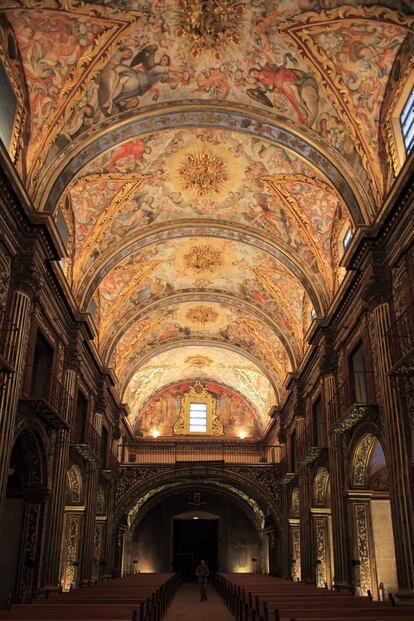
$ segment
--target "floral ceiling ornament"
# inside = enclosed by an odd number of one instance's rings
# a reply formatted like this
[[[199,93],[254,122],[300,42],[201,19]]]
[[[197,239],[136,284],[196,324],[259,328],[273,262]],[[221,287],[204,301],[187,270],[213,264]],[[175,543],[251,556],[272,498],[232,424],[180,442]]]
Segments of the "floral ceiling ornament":
[[[229,178],[229,174],[224,160],[216,154],[207,151],[203,151],[195,154],[188,153],[185,157],[178,171],[184,189],[189,191],[199,198],[203,198],[220,193]]]
[[[188,48],[192,57],[196,58],[207,52],[213,54],[216,59],[220,59],[225,48],[232,44],[240,44],[243,25],[243,19],[246,9],[246,4],[237,0],[179,0],[178,5],[176,34]]]
[[[192,323],[197,324],[204,326],[215,321],[218,316],[218,312],[214,308],[207,306],[203,305],[199,305],[189,309],[186,314],[186,318]]]
[[[197,274],[212,273],[223,263],[221,252],[208,245],[193,246],[188,253],[184,257],[186,267],[194,270]]]

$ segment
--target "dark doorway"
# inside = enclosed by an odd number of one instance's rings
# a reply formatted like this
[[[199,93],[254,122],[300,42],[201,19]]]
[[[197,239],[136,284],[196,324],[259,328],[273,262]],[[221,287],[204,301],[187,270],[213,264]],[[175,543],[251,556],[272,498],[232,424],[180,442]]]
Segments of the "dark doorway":
[[[191,581],[195,580],[195,569],[200,560],[204,559],[211,572],[217,571],[217,547],[218,519],[205,520],[201,519],[196,520],[194,519],[186,520],[174,519],[173,556],[173,571],[180,572],[184,581]]]

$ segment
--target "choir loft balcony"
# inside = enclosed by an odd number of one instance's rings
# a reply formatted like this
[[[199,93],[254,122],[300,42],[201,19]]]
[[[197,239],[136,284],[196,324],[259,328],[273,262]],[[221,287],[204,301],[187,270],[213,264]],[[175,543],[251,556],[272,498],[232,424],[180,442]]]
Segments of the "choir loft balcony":
[[[71,433],[71,445],[76,452],[86,461],[94,463],[99,461],[101,457],[101,440],[99,435],[95,428],[88,422],[83,421],[81,417],[77,417]]]
[[[320,457],[327,448],[327,441],[326,424],[320,421],[316,422],[314,421],[307,424],[298,438],[298,462],[300,466],[306,466],[313,463],[318,457]]]
[[[276,445],[268,445],[258,442],[231,440],[224,441],[210,440],[199,440],[195,439],[175,441],[160,438],[152,439],[148,438],[133,444],[123,445],[123,464],[176,464],[194,462],[205,462],[242,464],[279,463],[280,457],[280,447]]]
[[[65,414],[70,411],[72,401],[63,384],[50,368],[46,368],[37,373],[36,377],[27,393],[24,393],[20,400],[19,405],[20,411],[26,415],[39,418],[49,427],[56,429],[68,429],[69,426],[65,419]]]
[[[376,402],[374,376],[373,372],[353,372],[339,387],[339,401],[336,402],[337,412],[335,418],[336,422],[332,430],[337,433],[343,433],[352,429],[363,420],[368,420],[375,419],[378,409]]]
[[[403,313],[396,319],[395,323],[391,326],[386,335],[391,356],[392,369],[388,372],[392,376],[399,376],[414,377],[414,304],[405,309]]]

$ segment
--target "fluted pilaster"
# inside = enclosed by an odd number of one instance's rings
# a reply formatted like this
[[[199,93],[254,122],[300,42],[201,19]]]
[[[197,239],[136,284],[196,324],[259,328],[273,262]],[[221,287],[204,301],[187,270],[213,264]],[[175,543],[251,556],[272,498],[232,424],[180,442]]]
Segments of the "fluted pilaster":
[[[341,590],[351,591],[350,562],[347,544],[347,525],[344,498],[345,480],[343,464],[344,458],[340,435],[333,433],[328,433],[329,468],[330,472],[331,491],[332,528],[335,586]],[[337,406],[336,401],[337,397],[334,374],[330,374],[324,377],[325,401],[327,405],[328,421],[328,430],[331,430],[335,422],[334,418]]]
[[[46,546],[48,551],[45,559],[44,576],[43,582],[49,588],[57,588],[59,584],[60,556],[64,516],[66,484],[66,475],[68,467],[69,457],[70,430],[62,429],[57,433],[53,466],[54,475],[52,481],[52,497],[49,514]],[[77,381],[77,372],[72,369],[66,369],[64,383],[67,396],[65,410],[62,414],[70,426],[72,422],[73,403]]]
[[[15,291],[13,297],[8,318],[10,327],[7,333],[4,352],[4,356],[13,367],[14,371],[7,380],[0,393],[0,521],[4,507],[11,452],[15,425],[17,406],[22,381],[27,344],[27,339],[30,322],[31,300],[28,294],[21,291]]]
[[[86,475],[86,490],[85,501],[86,507],[84,527],[84,533],[80,566],[80,572],[81,582],[86,583],[92,579],[92,571],[94,548],[95,520],[96,520],[96,500],[98,476],[98,470],[96,462],[89,462],[87,466]]]

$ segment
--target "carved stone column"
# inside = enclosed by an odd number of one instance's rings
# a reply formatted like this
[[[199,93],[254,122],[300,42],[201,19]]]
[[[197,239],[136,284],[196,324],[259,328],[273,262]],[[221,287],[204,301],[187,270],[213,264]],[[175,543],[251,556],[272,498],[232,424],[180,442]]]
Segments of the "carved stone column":
[[[9,468],[15,424],[17,405],[20,393],[25,361],[29,329],[30,325],[32,298],[38,286],[36,279],[31,277],[30,271],[28,277],[23,271],[24,262],[19,265],[20,269],[8,313],[9,327],[7,331],[3,355],[13,367],[14,371],[10,376],[0,392],[0,529],[1,527],[1,517],[4,507]]]
[[[58,588],[60,577],[60,562],[65,504],[66,476],[69,460],[70,429],[61,429],[57,434],[54,450],[52,490],[52,498],[49,512],[46,545],[47,553],[45,560],[43,582],[48,589]],[[78,374],[77,367],[72,364],[70,368],[66,369],[64,377],[64,385],[66,393],[65,410],[62,414],[67,423],[72,426],[73,406]],[[74,358],[70,354],[69,363]]]
[[[344,498],[345,484],[345,477],[344,468],[345,458],[342,446],[342,440],[340,436],[332,432],[338,405],[334,374],[329,374],[324,376],[325,399],[327,416],[328,438],[328,448],[331,489],[332,528],[334,567],[334,575],[335,587],[340,591],[352,592],[352,582],[350,572],[350,560],[347,542],[347,535],[348,529]]]
[[[397,595],[402,599],[409,599],[414,598],[414,510],[412,494],[412,477],[407,434],[403,414],[404,404],[400,403],[392,378],[387,374],[391,368],[391,355],[386,337],[391,325],[391,316],[389,304],[385,302],[377,305],[373,308],[371,315],[373,330],[375,336],[376,362],[380,389],[382,393],[382,427],[386,441],[387,449],[387,464],[390,481],[390,494],[395,547],[398,582],[400,591]]]

